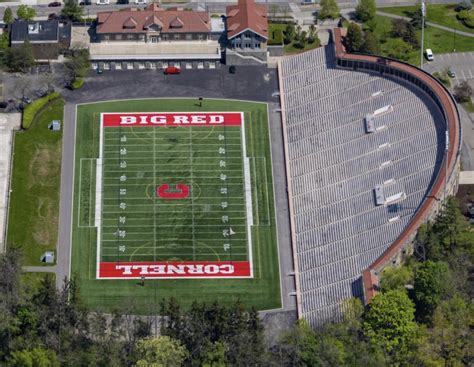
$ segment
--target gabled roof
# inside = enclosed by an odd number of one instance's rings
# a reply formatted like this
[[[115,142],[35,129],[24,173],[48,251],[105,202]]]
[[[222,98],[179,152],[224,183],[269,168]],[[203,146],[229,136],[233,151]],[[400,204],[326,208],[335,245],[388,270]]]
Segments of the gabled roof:
[[[120,11],[104,12],[98,13],[98,21],[97,34],[118,33],[145,33],[150,26],[154,24],[158,25],[163,33],[209,33],[211,29],[210,24],[209,16],[207,12],[199,11],[173,10],[165,10],[156,4],[152,4],[143,11],[132,8]]]
[[[267,39],[268,39],[268,26],[267,11],[266,6],[255,4],[254,0],[239,0],[237,5],[228,6],[226,10],[227,16],[227,20],[228,38],[231,39],[246,30],[250,30]]]

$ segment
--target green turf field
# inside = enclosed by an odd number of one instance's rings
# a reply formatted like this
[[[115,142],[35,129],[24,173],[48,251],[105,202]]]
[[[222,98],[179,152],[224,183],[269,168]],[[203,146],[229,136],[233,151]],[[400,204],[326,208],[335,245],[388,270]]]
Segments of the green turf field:
[[[194,100],[147,100],[111,102],[78,106],[77,111],[72,271],[80,280],[82,297],[88,306],[106,311],[133,307],[137,313],[155,312],[159,299],[175,296],[186,308],[193,300],[208,302],[218,300],[223,303],[230,303],[239,298],[248,305],[263,309],[279,308],[281,304],[271,162],[266,104],[231,101],[207,100],[200,108]],[[153,262],[235,261],[252,263],[253,277],[248,279],[147,279],[143,287],[138,280],[96,279],[98,262],[118,263]],[[104,127],[102,133],[102,149],[100,143],[100,114],[107,112],[148,112],[238,111],[244,113],[245,127],[235,126],[148,126]],[[168,193],[176,192],[181,183],[189,188],[189,195],[181,200],[172,200],[158,195],[158,188],[169,184]],[[100,156],[102,165],[97,177],[97,160]],[[245,177],[251,185],[251,190],[246,190]]]

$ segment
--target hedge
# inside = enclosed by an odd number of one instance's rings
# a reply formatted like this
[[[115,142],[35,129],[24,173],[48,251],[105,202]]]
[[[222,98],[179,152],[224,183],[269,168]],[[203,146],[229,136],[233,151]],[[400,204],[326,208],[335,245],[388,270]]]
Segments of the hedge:
[[[30,127],[35,117],[41,109],[47,105],[51,101],[60,97],[60,92],[53,92],[49,94],[32,102],[32,103],[26,106],[23,111],[22,122],[22,128],[27,129]]]
[[[74,90],[78,89],[82,87],[84,83],[84,80],[79,78],[77,79],[73,82],[71,84],[71,89]]]

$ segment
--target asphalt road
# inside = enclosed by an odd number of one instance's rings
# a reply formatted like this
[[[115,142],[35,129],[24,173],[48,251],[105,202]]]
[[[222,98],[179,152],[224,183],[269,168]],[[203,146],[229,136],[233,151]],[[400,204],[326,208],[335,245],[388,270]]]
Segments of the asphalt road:
[[[67,103],[64,115],[62,170],[60,201],[60,224],[58,246],[57,278],[62,280],[70,274],[72,196],[74,150],[75,104],[80,103],[123,99],[172,97],[205,98],[214,98],[235,99],[269,102],[269,115],[275,196],[283,307],[284,311],[294,311],[296,307],[295,297],[290,295],[295,289],[292,259],[286,176],[284,159],[281,116],[275,110],[279,108],[279,98],[271,95],[279,90],[276,69],[268,69],[264,67],[237,67],[237,74],[228,74],[228,68],[224,66],[219,70],[183,70],[183,74],[166,76],[157,71],[120,71],[106,72],[100,75],[92,74],[86,81],[84,87],[77,91],[65,91],[63,95]],[[294,320],[294,314],[284,315],[285,320]]]

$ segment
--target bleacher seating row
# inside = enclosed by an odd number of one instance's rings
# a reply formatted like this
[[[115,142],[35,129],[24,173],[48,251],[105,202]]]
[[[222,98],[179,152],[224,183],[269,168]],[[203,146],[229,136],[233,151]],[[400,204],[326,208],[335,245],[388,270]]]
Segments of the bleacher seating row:
[[[284,59],[281,64],[282,85],[281,90],[284,101],[291,200],[293,205],[294,228],[303,316],[314,326],[340,318],[345,299],[362,296],[361,273],[397,239],[425,198],[442,161],[445,124],[442,114],[432,100],[417,88],[392,76],[384,77],[377,73],[352,71],[337,69],[334,49],[331,45]],[[373,189],[382,185],[385,198],[401,197],[400,202],[377,205]],[[364,118],[371,114],[373,132],[368,132]],[[386,108],[385,112],[373,115],[375,111]]]

